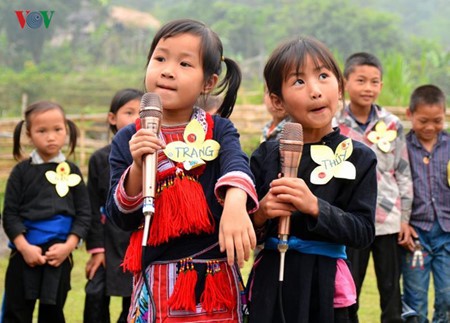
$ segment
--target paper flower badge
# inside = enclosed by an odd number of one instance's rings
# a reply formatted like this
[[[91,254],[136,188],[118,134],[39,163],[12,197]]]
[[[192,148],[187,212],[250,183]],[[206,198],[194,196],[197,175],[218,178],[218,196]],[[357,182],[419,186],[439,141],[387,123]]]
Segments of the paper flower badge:
[[[77,185],[81,182],[81,177],[77,174],[70,174],[70,167],[67,162],[63,162],[58,164],[56,168],[56,172],[50,170],[45,173],[45,175],[48,181],[56,186],[56,191],[60,197],[64,197],[69,191],[69,187],[73,187]]]
[[[186,127],[183,135],[184,141],[176,141],[168,144],[164,150],[165,155],[170,159],[174,161],[183,163],[184,169],[189,170],[199,166],[205,164],[205,161],[211,161],[217,157],[220,149],[220,144],[214,140],[210,139],[205,141],[206,136],[205,131],[199,121],[192,119]]]
[[[375,131],[371,131],[368,135],[368,140],[373,143],[377,145],[380,150],[386,154],[389,150],[391,146],[391,142],[394,141],[397,136],[397,131],[395,130],[388,130],[386,125],[383,121],[379,121],[376,125],[375,127]]]
[[[323,185],[329,182],[333,177],[347,179],[355,179],[356,175],[356,170],[354,165],[346,160],[352,155],[353,147],[351,139],[346,139],[338,145],[335,152],[329,147],[324,145],[315,145],[311,146],[311,156],[314,162],[320,165],[313,170],[310,177],[311,183],[318,185]]]

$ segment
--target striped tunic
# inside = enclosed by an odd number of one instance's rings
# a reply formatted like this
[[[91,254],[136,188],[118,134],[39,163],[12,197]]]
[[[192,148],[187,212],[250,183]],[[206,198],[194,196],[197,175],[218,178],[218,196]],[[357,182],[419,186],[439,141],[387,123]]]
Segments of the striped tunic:
[[[450,136],[446,131],[439,134],[437,143],[434,145],[433,149],[430,153],[422,146],[414,132],[411,130],[406,137],[412,173],[414,192],[413,206],[410,220],[410,224],[420,228],[426,231],[430,231],[435,221],[438,221],[443,231],[450,232],[450,188],[448,180],[449,176],[447,166],[450,161]]]

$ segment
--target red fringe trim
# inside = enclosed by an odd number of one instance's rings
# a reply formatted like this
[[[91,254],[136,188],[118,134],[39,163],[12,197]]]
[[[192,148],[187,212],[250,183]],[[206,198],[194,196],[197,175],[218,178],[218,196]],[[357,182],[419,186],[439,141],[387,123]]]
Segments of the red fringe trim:
[[[180,260],[180,267],[177,279],[174,288],[173,292],[168,301],[169,307],[174,310],[185,310],[195,312],[196,307],[196,303],[195,286],[197,282],[197,273],[192,262],[192,258]]]
[[[160,194],[156,199],[155,206],[156,211],[153,217],[150,232],[148,241],[150,245],[155,246],[168,241],[171,238],[179,237],[182,234],[192,234],[208,233],[210,234],[214,232],[214,220],[210,211],[201,185],[197,179],[204,171],[205,165],[196,168],[190,171],[188,176],[185,176],[184,169],[180,174],[176,174],[177,168],[182,169],[182,163],[177,166],[157,174]],[[143,228],[132,233],[128,247],[126,251],[122,265],[124,271],[129,271],[136,273],[141,272]],[[206,120],[208,124],[205,139],[212,139],[214,126],[214,122],[210,114],[206,113]],[[136,131],[141,128],[140,117],[135,120]]]
[[[124,272],[129,271],[133,273],[137,273],[141,271],[142,253],[143,228],[138,229],[140,230],[135,231],[131,234],[130,241],[126,251],[122,265]]]
[[[207,269],[205,283],[205,287],[200,300],[203,309],[208,313],[214,310],[218,310],[226,308],[230,310],[235,307],[235,299],[232,292],[230,284],[225,274],[221,269],[218,261],[208,261],[207,265]]]
[[[206,233],[210,234],[214,232],[214,221],[209,209],[204,193],[203,188],[196,178],[192,177],[181,172],[173,177],[168,177],[159,184],[161,192],[156,200],[155,207],[156,211],[153,218],[149,236],[149,245],[156,246],[166,242],[183,234],[197,234]]]

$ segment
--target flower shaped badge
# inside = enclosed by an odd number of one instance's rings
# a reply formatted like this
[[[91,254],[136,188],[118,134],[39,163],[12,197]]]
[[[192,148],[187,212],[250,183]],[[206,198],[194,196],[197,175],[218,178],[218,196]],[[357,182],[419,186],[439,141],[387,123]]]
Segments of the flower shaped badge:
[[[77,185],[81,182],[81,177],[77,174],[70,174],[70,167],[67,162],[63,162],[58,164],[56,168],[56,172],[50,170],[45,173],[45,175],[48,181],[56,186],[56,191],[60,197],[64,197],[69,191],[69,187],[73,187]]]
[[[315,145],[311,146],[311,156],[314,162],[319,164],[312,172],[310,177],[311,183],[318,185],[323,185],[329,182],[333,177],[353,180],[356,176],[356,170],[354,165],[347,160],[351,155],[353,151],[353,147],[351,139],[349,138],[340,143],[336,148],[335,153],[330,147],[323,145]]]
[[[375,131],[370,131],[367,137],[369,141],[377,145],[380,150],[386,154],[389,150],[391,146],[391,142],[394,141],[397,136],[397,131],[395,130],[388,130],[386,125],[383,121],[379,121],[376,125],[375,127]]]
[[[206,133],[200,122],[193,118],[186,127],[183,136],[185,142],[177,141],[169,143],[164,150],[165,155],[170,159],[174,161],[183,163],[184,169],[189,170],[199,166],[205,164],[205,161],[210,161],[217,158],[220,148],[220,144],[214,140],[210,139],[205,141]]]

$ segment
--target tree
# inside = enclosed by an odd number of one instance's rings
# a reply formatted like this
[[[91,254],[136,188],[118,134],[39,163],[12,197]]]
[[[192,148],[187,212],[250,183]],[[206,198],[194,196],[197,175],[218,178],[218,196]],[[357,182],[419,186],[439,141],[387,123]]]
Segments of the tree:
[[[67,27],[69,15],[78,11],[83,3],[91,3],[98,4],[97,0],[91,0],[63,2],[56,0],[37,0],[32,2],[25,0],[18,0],[14,1],[4,1],[0,2],[0,32],[5,31],[7,40],[7,49],[1,63],[17,69],[22,69],[25,61],[31,59],[36,64],[41,63],[44,45],[50,41],[55,34]],[[35,12],[45,12],[49,21],[44,21],[39,28],[33,28],[29,27],[26,21],[21,25],[19,16],[20,14],[25,21],[28,17],[26,11]],[[20,11],[17,15],[15,11]]]

